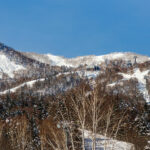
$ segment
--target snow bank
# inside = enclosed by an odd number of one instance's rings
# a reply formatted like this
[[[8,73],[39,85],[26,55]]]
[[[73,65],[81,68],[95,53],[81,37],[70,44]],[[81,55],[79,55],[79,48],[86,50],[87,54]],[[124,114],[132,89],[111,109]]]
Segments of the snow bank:
[[[102,135],[96,134],[96,136],[98,144],[101,148],[101,149],[110,150],[134,150],[134,145],[130,143],[124,142],[110,138],[107,137]],[[85,141],[87,140],[85,139],[89,140],[91,139],[92,141],[92,136],[93,136],[91,132],[86,130],[85,131],[84,133]]]

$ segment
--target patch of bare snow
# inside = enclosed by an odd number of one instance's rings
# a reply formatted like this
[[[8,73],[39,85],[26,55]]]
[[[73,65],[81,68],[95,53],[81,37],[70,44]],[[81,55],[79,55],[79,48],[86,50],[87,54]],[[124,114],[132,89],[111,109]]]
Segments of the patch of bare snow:
[[[81,77],[87,77],[89,79],[96,78],[100,73],[100,71],[77,71],[78,75]]]
[[[99,134],[96,134],[96,138],[101,140],[97,143],[100,143],[97,145],[99,145],[105,149],[106,150],[132,150],[134,149],[134,145],[130,143],[125,142],[113,139],[114,138],[110,138]],[[91,139],[92,141],[93,134],[92,136],[92,132],[85,130],[84,133],[84,138],[87,139]]]
[[[84,71],[76,71],[61,73],[57,74],[56,77],[59,77],[61,75],[67,75],[71,74],[76,73],[81,77],[87,77],[88,79],[95,78],[100,74],[100,71],[88,71],[82,70]]]

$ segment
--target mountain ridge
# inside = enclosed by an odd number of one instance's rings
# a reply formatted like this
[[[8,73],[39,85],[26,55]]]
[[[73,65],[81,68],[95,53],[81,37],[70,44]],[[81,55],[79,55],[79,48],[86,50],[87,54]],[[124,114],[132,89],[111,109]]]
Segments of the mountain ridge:
[[[81,65],[96,65],[100,64],[106,60],[108,59],[109,60],[122,59],[126,61],[127,61],[131,60],[133,63],[134,59],[134,56],[136,56],[141,59],[139,59],[139,63],[145,62],[150,60],[150,57],[134,53],[130,52],[117,52],[111,53],[104,55],[98,55],[100,56],[92,55],[80,56],[72,58],[67,58],[60,56],[58,56],[50,54],[43,54],[31,53],[25,52],[27,53],[22,53],[24,54],[28,57],[29,57],[33,58],[37,60],[41,60],[41,62],[46,63],[52,65],[64,66],[73,67],[77,67]]]
[[[67,58],[50,54],[40,54],[36,53],[24,52],[17,51],[14,49],[2,43],[0,43],[0,65],[1,63],[0,70],[0,76],[1,78],[3,73],[9,76],[9,77],[13,77],[15,72],[20,70],[24,70],[28,69],[44,67],[46,65],[53,66],[57,66],[61,67],[62,66],[76,68],[82,65],[92,66],[97,65],[102,65],[100,64],[107,62],[105,61],[123,60],[127,62],[129,61],[133,63],[134,63],[134,56],[137,56],[137,61],[138,63],[142,63],[146,61],[150,61],[150,57],[130,52],[116,52],[104,55],[98,55],[100,56],[92,55],[80,56],[73,58]]]

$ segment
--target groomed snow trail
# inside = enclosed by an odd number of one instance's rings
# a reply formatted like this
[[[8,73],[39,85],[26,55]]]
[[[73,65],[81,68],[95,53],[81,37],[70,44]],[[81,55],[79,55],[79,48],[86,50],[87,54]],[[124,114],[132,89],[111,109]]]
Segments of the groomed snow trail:
[[[0,92],[0,95],[3,95],[9,93],[9,92],[12,93],[16,92],[19,88],[26,86],[25,85],[29,87],[31,87],[38,81],[42,81],[46,80],[43,78],[41,79],[40,79],[29,81],[19,85],[19,86],[6,90],[2,92]]]

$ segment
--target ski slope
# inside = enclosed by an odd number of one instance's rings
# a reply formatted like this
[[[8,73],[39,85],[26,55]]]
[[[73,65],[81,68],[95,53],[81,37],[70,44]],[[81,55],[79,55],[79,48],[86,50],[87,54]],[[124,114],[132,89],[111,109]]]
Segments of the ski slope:
[[[121,81],[133,79],[137,79],[139,84],[139,86],[138,86],[140,91],[143,95],[143,96],[147,103],[150,103],[150,96],[146,87],[146,78],[144,77],[148,76],[148,75],[150,71],[150,70],[140,71],[140,69],[135,69],[133,73],[134,74],[128,73],[118,73],[123,76],[123,79],[117,82],[109,84],[108,86],[112,87],[118,84],[121,84]]]
[[[29,87],[31,87],[38,81],[43,81],[46,79],[43,78],[41,79],[29,81],[19,85],[19,86],[6,90],[2,92],[0,92],[0,95],[3,95],[9,93],[14,93],[19,89],[22,87],[26,86],[25,85]]]
[[[143,94],[144,98],[148,104],[149,102],[150,104],[150,96],[146,87],[146,81],[145,76],[148,76],[148,74],[150,71],[150,70],[142,71],[141,73],[140,69],[135,69],[133,74],[127,74],[121,73],[119,74],[123,76],[123,80],[129,80],[133,78],[136,78],[138,81],[139,85],[139,89],[142,94]]]

